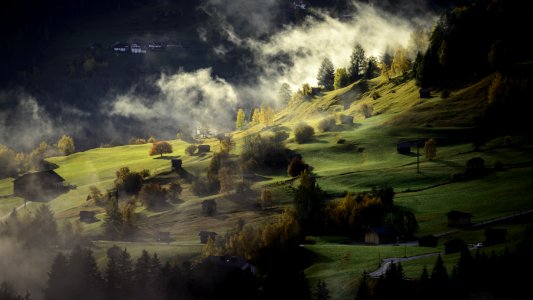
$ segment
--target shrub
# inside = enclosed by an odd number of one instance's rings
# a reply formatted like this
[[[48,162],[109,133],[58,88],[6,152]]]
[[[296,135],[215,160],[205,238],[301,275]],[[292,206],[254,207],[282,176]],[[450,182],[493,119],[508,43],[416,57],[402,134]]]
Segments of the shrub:
[[[160,184],[153,183],[143,185],[139,193],[139,200],[149,209],[154,209],[165,205],[167,197],[167,190],[161,187]]]
[[[513,145],[513,140],[511,136],[508,135],[504,137],[504,146],[509,147]]]
[[[367,104],[363,104],[361,108],[361,113],[366,117],[364,118],[368,118],[372,116],[373,109]]]
[[[463,173],[452,173],[451,176],[451,181],[454,182],[460,182],[465,180],[465,174]]]
[[[336,121],[334,117],[329,117],[322,119],[318,124],[318,130],[322,132],[325,132],[334,130],[336,125]]]
[[[293,177],[299,176],[302,172],[310,170],[309,169],[309,165],[307,164],[302,160],[301,156],[296,156],[294,157],[293,157],[288,167],[287,171],[288,175],[292,176]]]
[[[373,92],[372,95],[371,94],[373,100],[376,100],[380,98],[382,96],[377,92]]]
[[[168,190],[168,198],[171,202],[176,203],[180,202],[180,196],[183,190],[181,186],[178,182],[173,182],[175,183],[171,183]]]
[[[144,169],[139,172],[139,173],[142,177],[144,179],[149,177],[150,175],[150,171],[148,169]]]
[[[451,93],[449,90],[445,89],[441,91],[441,96],[440,96],[442,99],[446,99],[450,97]]]
[[[120,191],[122,191],[129,195],[134,195],[138,193],[142,186],[142,177],[140,173],[136,172],[131,172],[128,167],[123,167],[116,172],[115,187]]]
[[[191,156],[195,153],[197,149],[197,145],[194,145],[192,144],[188,146],[185,149],[185,153]]]
[[[295,139],[298,144],[301,144],[309,142],[313,139],[314,135],[314,128],[304,123],[300,123],[302,124],[297,125],[295,129],[294,130]]]
[[[275,131],[273,138],[275,142],[280,143],[284,141],[289,138],[289,133],[285,131],[277,131],[276,133]]]
[[[476,158],[469,159],[466,164],[466,167],[465,174],[467,177],[474,178],[483,175],[484,171],[485,171],[484,160],[480,157],[474,157]]]
[[[264,136],[257,134],[258,135],[245,137],[243,143],[241,153],[241,167],[244,172],[248,172],[262,168],[276,168],[285,167],[287,164],[286,149],[282,141],[276,141],[275,136]]]
[[[65,135],[63,135],[60,139],[57,144],[58,149],[65,155],[69,155],[75,152],[75,146],[73,138],[69,136]]]

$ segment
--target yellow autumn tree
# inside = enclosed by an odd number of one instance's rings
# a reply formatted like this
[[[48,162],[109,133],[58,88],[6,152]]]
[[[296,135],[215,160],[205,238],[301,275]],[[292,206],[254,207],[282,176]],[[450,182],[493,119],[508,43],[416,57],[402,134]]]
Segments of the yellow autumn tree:
[[[239,109],[237,113],[236,124],[236,129],[239,130],[244,130],[246,126],[245,114],[243,109]]]

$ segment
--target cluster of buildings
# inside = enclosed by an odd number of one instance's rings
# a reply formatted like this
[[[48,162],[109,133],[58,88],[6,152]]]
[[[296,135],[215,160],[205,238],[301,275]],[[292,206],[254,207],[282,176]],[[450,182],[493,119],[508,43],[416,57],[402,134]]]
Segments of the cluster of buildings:
[[[147,53],[148,50],[153,51],[168,49],[178,49],[183,47],[180,43],[168,41],[169,42],[164,42],[154,41],[146,43],[140,41],[136,41],[131,43],[125,42],[118,42],[112,45],[112,50],[117,53],[124,53],[143,54]]]

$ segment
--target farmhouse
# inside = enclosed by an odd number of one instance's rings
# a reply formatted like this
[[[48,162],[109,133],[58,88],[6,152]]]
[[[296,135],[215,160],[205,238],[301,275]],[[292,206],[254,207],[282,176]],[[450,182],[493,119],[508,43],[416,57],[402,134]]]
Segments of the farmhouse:
[[[406,141],[402,141],[397,143],[397,152],[401,154],[409,154],[411,151],[411,143]]]
[[[366,233],[364,239],[365,239],[365,243],[372,244],[379,244],[392,243],[397,241],[397,234],[393,229],[386,227],[371,227]]]
[[[470,226],[471,224],[471,219],[472,215],[467,213],[458,211],[457,210],[453,210],[449,212],[445,215],[448,217],[448,226],[451,227],[461,227]]]
[[[210,145],[198,145],[198,151],[199,155],[201,153],[210,152]]]
[[[129,44],[122,42],[118,42],[113,45],[113,51],[117,52],[121,52],[123,53],[128,52],[130,48]]]
[[[137,43],[132,43],[130,49],[131,47],[131,53],[138,54],[145,54],[146,52],[145,48],[144,50],[141,44]]]
[[[79,218],[80,222],[88,223],[92,223],[98,220],[96,218],[95,216],[96,212],[92,211],[80,211],[79,214]]]
[[[200,242],[203,244],[207,244],[209,238],[210,238],[214,241],[215,241],[217,233],[216,232],[208,231],[200,231],[199,235],[200,237]]]
[[[25,174],[19,177],[14,180],[14,196],[22,197],[27,200],[35,200],[40,197],[46,197],[56,195],[66,191],[68,187],[64,185],[64,179],[52,170],[38,172]]]
[[[160,42],[153,41],[148,44],[148,48],[151,50],[159,50],[163,49],[163,44]]]

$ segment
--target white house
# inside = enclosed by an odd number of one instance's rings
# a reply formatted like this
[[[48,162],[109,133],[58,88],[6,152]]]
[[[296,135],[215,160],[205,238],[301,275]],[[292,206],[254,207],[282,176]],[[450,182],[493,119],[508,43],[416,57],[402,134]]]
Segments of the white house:
[[[119,42],[118,42],[113,45],[113,51],[118,52],[122,52],[124,53],[128,51],[130,47],[127,43]]]
[[[134,43],[132,44],[131,45],[131,53],[138,54],[142,54],[146,53],[146,49],[145,51],[140,44]]]

